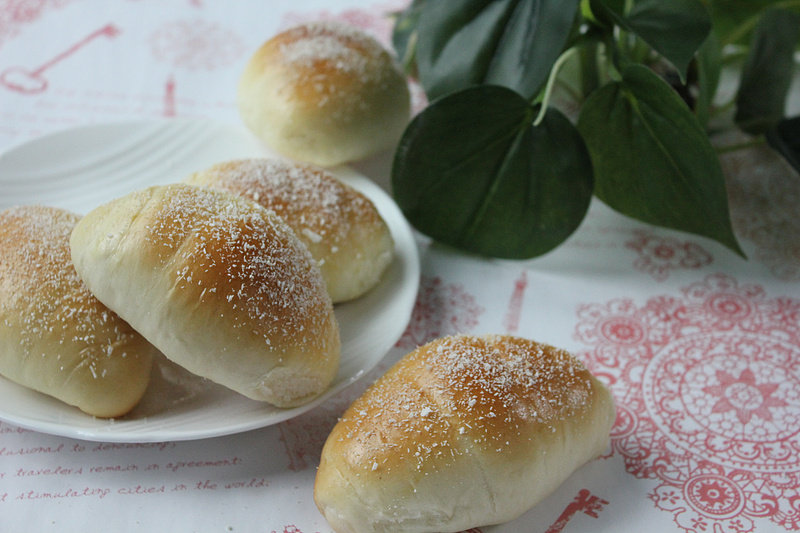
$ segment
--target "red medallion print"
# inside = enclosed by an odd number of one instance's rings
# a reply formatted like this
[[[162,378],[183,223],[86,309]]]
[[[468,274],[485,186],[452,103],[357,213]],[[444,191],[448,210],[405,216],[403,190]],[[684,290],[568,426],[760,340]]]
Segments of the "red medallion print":
[[[478,324],[478,317],[483,313],[484,309],[476,304],[474,297],[470,294],[459,284],[445,284],[440,277],[428,277],[422,276],[416,303],[406,331],[397,343],[398,347],[409,349],[415,348],[437,338],[448,335],[468,332]]]
[[[54,8],[58,8],[72,1],[73,0],[0,0],[0,45],[8,39],[16,36],[22,26],[38,20],[47,9]]]
[[[166,24],[157,30],[150,38],[150,44],[154,57],[176,67],[184,68],[190,70],[212,70],[222,67],[227,66],[238,59],[245,53],[245,46],[236,34],[224,28],[213,22],[201,19],[194,20],[180,20]]]
[[[658,508],[672,513],[678,526],[688,532],[718,531],[743,532],[755,531],[755,519],[766,518],[792,532],[800,529],[800,301],[784,298],[769,299],[761,286],[739,284],[732,276],[714,275],[684,289],[680,298],[658,297],[638,306],[627,300],[616,300],[604,305],[588,304],[580,309],[576,337],[593,348],[582,354],[588,366],[609,384],[618,402],[618,416],[611,436],[613,452],[622,456],[630,473],[659,483],[650,496]]]
[[[634,250],[639,254],[633,264],[635,268],[650,275],[659,282],[668,278],[670,271],[681,269],[698,269],[710,264],[713,260],[712,256],[699,245],[691,242],[683,242],[670,237],[661,237],[642,231],[635,231],[635,237],[625,243],[626,247]]]
[[[691,502],[694,507],[703,508],[706,512],[714,517],[734,516],[743,510],[744,498],[741,490],[733,483],[721,476],[711,475],[699,475],[689,480],[684,487],[684,494],[687,500]]]

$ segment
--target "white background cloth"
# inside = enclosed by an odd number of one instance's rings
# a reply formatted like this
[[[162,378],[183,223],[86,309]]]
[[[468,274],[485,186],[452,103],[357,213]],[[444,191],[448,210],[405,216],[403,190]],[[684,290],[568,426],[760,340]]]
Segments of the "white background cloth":
[[[595,200],[583,225],[562,248],[531,261],[499,261],[475,257],[417,238],[423,267],[418,301],[405,335],[375,371],[338,396],[305,415],[271,427],[236,435],[195,441],[134,444],[88,442],[47,435],[0,423],[0,531],[156,531],[324,533],[330,530],[314,506],[311,490],[319,453],[330,428],[352,399],[402,354],[431,339],[453,333],[512,333],[570,349],[614,391],[619,413],[606,454],[582,468],[545,501],[512,523],[476,529],[485,533],[664,531],[711,532],[800,531],[800,204],[800,178],[766,149],[756,149],[724,156],[735,229],[749,258],[745,261],[710,240],[643,225],[618,215]],[[0,0],[0,151],[48,133],[98,122],[177,116],[239,122],[234,101],[236,81],[249,55],[275,32],[301,21],[335,18],[358,25],[388,44],[391,23],[385,14],[403,7],[404,1],[346,0]],[[387,188],[390,153],[353,166]],[[425,104],[415,88],[415,109]]]

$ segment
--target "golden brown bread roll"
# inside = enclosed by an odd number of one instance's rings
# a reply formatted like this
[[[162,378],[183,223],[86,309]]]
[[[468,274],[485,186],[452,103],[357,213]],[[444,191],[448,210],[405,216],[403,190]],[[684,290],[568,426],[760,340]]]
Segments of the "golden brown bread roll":
[[[351,405],[329,435],[323,450],[315,485],[315,502],[336,533],[397,532],[456,532],[472,527],[512,521],[560,485],[576,468],[604,451],[615,414],[610,393],[578,361],[564,351],[521,338],[502,336],[457,336],[438,339],[406,355]]]
[[[97,417],[118,417],[128,412],[139,402],[149,383],[152,360],[157,351],[127,324],[97,300],[79,278],[70,260],[69,235],[80,217],[60,209],[38,206],[21,206],[0,212],[0,374],[12,381],[54,397]]]
[[[388,227],[370,200],[358,191],[346,185],[324,170],[277,159],[251,159],[225,162],[189,176],[186,183],[215,188],[244,196],[277,213],[304,243],[319,266],[333,303],[350,300],[362,295],[378,283],[383,272],[392,260],[394,244]]]
[[[389,53],[374,39],[359,29],[334,22],[319,22],[300,25],[282,32],[268,40],[250,59],[240,79],[237,94],[237,104],[244,124],[270,147],[294,159],[323,166],[329,166],[360,159],[389,147],[397,142],[410,117],[410,97],[405,77]]]
[[[86,215],[71,234],[72,257],[77,270],[92,292],[162,351],[166,357],[194,373],[220,383],[248,397],[286,408],[307,402],[325,390],[337,374],[340,345],[338,328],[324,283],[306,248],[274,213],[243,198],[220,191],[178,184],[141,190],[103,205]]]

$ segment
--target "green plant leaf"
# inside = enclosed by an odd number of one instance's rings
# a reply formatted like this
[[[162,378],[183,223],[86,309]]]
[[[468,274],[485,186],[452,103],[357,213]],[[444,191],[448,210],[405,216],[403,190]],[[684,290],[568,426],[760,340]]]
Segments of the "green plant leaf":
[[[749,133],[756,134],[763,133],[781,120],[784,115],[786,99],[794,71],[793,53],[800,34],[800,15],[783,9],[768,9],[762,15],[754,32],[752,42],[741,75],[740,84],[736,98],[737,111],[734,120],[741,129]]]
[[[618,0],[595,0],[594,9],[602,9],[619,26],[634,33],[675,66],[685,81],[689,64],[697,50],[706,39],[711,29],[711,17],[703,3],[698,0],[635,0],[630,10],[626,14],[619,8],[625,3]]]
[[[392,171],[392,186],[395,200],[414,227],[438,241],[479,254],[508,258],[527,258],[543,254],[562,243],[578,226],[584,217],[592,195],[592,170],[587,150],[576,128],[558,111],[548,110],[539,126],[532,125],[535,109],[522,96],[504,87],[483,85],[456,92],[434,102],[411,122],[399,144]]]
[[[584,104],[578,122],[578,127],[590,151],[595,173],[595,194],[612,208],[624,214],[645,222],[709,237],[743,255],[731,228],[724,178],[717,155],[694,114],[687,108],[676,92],[648,68],[636,64],[623,71],[621,81],[608,84],[591,95]]]
[[[608,26],[615,24],[618,19],[621,18],[624,13],[626,1],[624,0],[589,0],[589,4],[590,10],[597,21]]]
[[[782,120],[772,128],[766,132],[766,138],[770,146],[783,156],[786,161],[798,172],[800,172],[800,117],[795,117]]]
[[[405,9],[399,12],[394,15],[394,22],[392,30],[392,45],[398,59],[401,63],[405,72],[411,75],[416,75],[416,60],[415,56],[416,52],[417,28],[424,4],[428,0],[413,0],[411,4]]]
[[[546,80],[553,64],[561,53],[572,29],[579,5],[579,0],[450,0],[425,2],[418,24],[417,63],[421,83],[430,100],[476,84],[494,84],[506,86],[529,98],[533,97]]]
[[[714,32],[722,44],[729,44],[748,45],[750,33],[762,10],[768,9],[776,4],[776,0],[709,0],[708,2],[712,18]]]
[[[695,113],[701,125],[706,126],[710,118],[713,101],[717,91],[721,74],[722,62],[721,64],[722,52],[716,34],[711,33],[698,51],[696,56],[698,91],[697,99],[695,105]]]

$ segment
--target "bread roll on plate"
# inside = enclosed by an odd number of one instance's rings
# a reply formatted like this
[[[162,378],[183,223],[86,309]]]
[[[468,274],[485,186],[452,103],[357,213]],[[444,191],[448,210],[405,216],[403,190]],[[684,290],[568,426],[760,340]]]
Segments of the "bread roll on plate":
[[[79,273],[96,296],[126,320],[164,353],[167,358],[196,374],[212,380],[253,399],[286,408],[306,403],[325,390],[337,373],[340,345],[338,326],[323,281],[308,252],[287,225],[272,212],[244,198],[220,191],[178,184],[137,191],[99,207],[87,214],[73,231],[71,241],[73,260]]]
[[[333,303],[350,300],[362,295],[377,284],[393,257],[394,244],[388,226],[368,198],[322,169],[275,159],[251,159],[224,162],[187,177],[187,183],[215,188],[244,196],[273,211],[281,217],[307,247],[319,266]]]
[[[303,162],[328,166],[361,159],[391,146],[398,141],[410,117],[410,99],[407,83],[398,65],[380,43],[359,29],[335,22],[317,22],[297,26],[275,35],[256,51],[247,64],[238,84],[237,103],[243,123],[266,144],[284,155]]]
[[[315,482],[315,502],[336,533],[399,532],[454,532],[477,526],[501,523],[516,518],[559,486],[576,469],[605,450],[615,413],[610,393],[577,360],[562,350],[521,338],[502,336],[454,336],[436,340],[406,355],[349,407],[327,438]]]
[[[20,206],[0,212],[0,374],[14,382],[54,397],[91,415],[101,417],[119,417],[130,411],[141,399],[149,383],[152,360],[157,351],[127,324],[97,300],[79,278],[72,264],[68,245],[70,234],[80,217],[61,209],[39,206]]]

